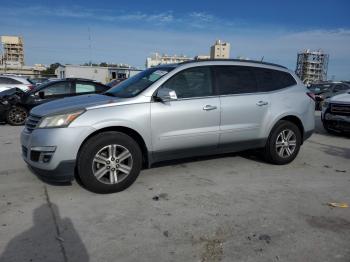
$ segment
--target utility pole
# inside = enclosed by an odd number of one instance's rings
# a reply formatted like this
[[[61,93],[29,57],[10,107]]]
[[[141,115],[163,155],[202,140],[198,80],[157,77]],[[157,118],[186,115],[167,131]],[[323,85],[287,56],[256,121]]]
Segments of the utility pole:
[[[89,47],[89,52],[90,66],[92,66],[92,54],[91,50],[92,46],[91,43],[91,31],[89,26],[88,28],[88,33]]]

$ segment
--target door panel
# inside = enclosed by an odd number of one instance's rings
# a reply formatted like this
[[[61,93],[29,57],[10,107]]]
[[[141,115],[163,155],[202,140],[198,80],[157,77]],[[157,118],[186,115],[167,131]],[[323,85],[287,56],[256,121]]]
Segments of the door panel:
[[[153,151],[174,151],[182,149],[197,148],[212,148],[217,147],[219,139],[220,109],[220,99],[217,97],[208,97],[208,98],[176,100],[162,103],[163,102],[157,102],[151,103],[151,117],[152,139]]]
[[[220,145],[233,143],[233,142],[254,140],[261,139],[260,130],[269,108],[269,101],[267,95],[259,94],[249,94],[245,95],[220,96],[221,104],[221,114],[220,137]]]
[[[159,90],[168,92],[171,91],[175,100],[171,99],[166,102],[157,102],[151,103],[151,115],[152,137],[153,151],[157,152],[170,151],[179,151],[184,154],[181,150],[186,149],[203,148],[212,148],[217,147],[219,139],[220,111],[220,100],[217,96],[213,96],[212,79],[212,71],[210,67],[206,66],[190,67],[179,72],[162,85]]]
[[[254,72],[252,71],[251,67],[243,66],[215,66],[216,85],[220,95],[221,111],[220,138],[220,147],[233,144],[237,142],[258,140],[260,137],[260,129],[267,113],[269,105],[268,97],[266,94],[258,93],[258,87]]]

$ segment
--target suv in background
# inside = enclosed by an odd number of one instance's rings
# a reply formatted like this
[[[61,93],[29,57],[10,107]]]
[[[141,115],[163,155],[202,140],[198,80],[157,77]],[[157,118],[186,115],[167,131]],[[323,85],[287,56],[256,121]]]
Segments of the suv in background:
[[[321,117],[322,122],[325,129],[330,133],[350,133],[350,92],[338,95],[326,100],[323,105]]]
[[[21,136],[22,154],[23,158],[36,173],[45,178],[61,181],[72,180],[75,171],[86,188],[94,192],[103,193],[118,192],[130,186],[136,179],[142,167],[149,167],[156,162],[173,159],[238,151],[257,148],[261,149],[267,161],[279,165],[290,163],[296,157],[303,142],[311,136],[315,125],[313,96],[293,72],[282,66],[261,62],[234,60],[206,60],[204,61],[192,61],[174,65],[160,65],[146,70],[124,81],[104,94],[83,96],[55,101],[33,108]]]
[[[24,91],[31,90],[35,87],[29,78],[21,77],[17,76],[5,75],[0,75],[0,92],[1,92],[8,89],[14,88],[18,88]]]
[[[111,88],[102,84],[91,80],[75,78],[66,78],[68,79],[54,80],[50,81],[43,84],[34,89],[22,94],[19,102],[6,112],[6,118],[8,123],[12,125],[23,125],[28,115],[28,113],[32,108],[41,104],[56,100],[62,98],[76,96],[84,94],[96,94],[102,93],[106,91]]]
[[[321,110],[322,108],[322,104],[324,100],[336,95],[347,92],[349,89],[350,91],[350,85],[346,83],[342,82],[324,82],[326,83],[312,84],[309,88],[310,91],[315,94],[316,107],[314,108],[317,110]]]

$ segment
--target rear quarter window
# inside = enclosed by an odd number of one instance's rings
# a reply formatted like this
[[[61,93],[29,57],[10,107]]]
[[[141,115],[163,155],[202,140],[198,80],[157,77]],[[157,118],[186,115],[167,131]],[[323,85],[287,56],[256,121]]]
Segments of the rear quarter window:
[[[297,84],[295,79],[294,79],[292,75],[286,72],[276,70],[261,68],[255,68],[254,70],[257,80],[258,84],[258,88],[260,92],[264,92],[273,91],[285,88],[291,86],[295,85]]]

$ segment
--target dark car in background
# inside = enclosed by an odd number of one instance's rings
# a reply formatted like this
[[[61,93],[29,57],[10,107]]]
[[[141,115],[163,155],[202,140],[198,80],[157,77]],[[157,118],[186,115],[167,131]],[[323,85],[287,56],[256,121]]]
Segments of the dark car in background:
[[[321,110],[322,108],[322,104],[324,100],[334,96],[340,94],[347,92],[350,88],[350,84],[349,84],[342,82],[322,82],[324,83],[312,84],[308,87],[311,92],[315,95],[315,109],[317,110]]]
[[[10,109],[5,112],[5,116],[6,122],[12,125],[23,125],[28,115],[28,112],[34,107],[47,102],[62,98],[76,96],[86,94],[98,94],[107,91],[110,87],[94,81],[86,79],[71,78],[67,78],[48,82],[41,85],[33,90],[23,92],[19,90],[20,94],[16,94],[21,97],[17,104],[12,105]]]

